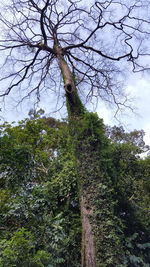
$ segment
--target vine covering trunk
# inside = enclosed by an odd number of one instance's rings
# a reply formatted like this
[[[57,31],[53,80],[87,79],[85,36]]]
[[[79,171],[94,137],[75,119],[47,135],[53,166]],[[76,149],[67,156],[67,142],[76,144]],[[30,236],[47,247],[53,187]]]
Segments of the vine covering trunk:
[[[108,144],[104,134],[104,129],[102,121],[98,118],[96,114],[88,113],[85,109],[78,95],[73,76],[66,61],[65,60],[61,48],[56,47],[58,62],[63,78],[67,104],[70,130],[72,141],[74,148],[76,159],[80,203],[82,230],[82,248],[81,252],[82,262],[82,267],[105,267],[118,266],[121,264],[122,260],[123,251],[121,243],[121,236],[118,230],[119,222],[114,215],[114,210],[113,191],[111,182],[108,176],[104,171],[103,160],[103,154]]]

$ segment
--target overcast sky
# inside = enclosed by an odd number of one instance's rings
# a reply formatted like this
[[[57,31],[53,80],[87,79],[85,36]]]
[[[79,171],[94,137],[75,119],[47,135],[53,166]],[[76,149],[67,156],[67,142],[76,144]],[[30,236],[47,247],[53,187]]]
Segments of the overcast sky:
[[[130,94],[134,97],[133,104],[135,107],[135,112],[132,113],[129,109],[129,112],[125,111],[121,114],[119,118],[120,122],[125,128],[128,132],[129,131],[136,129],[143,129],[145,132],[145,142],[150,145],[150,77],[147,76],[149,75],[142,76],[138,75],[136,76],[132,76],[129,80],[126,89],[127,92],[132,93]],[[103,105],[99,104],[97,111],[99,115],[100,116],[104,118],[105,123],[110,125],[119,124],[115,118],[114,119],[114,114],[112,110],[107,108]]]
[[[124,110],[122,114],[118,118],[118,122],[114,117],[115,111],[110,108],[105,106],[104,102],[99,101],[96,111],[100,117],[104,119],[104,123],[113,126],[113,125],[122,124],[127,132],[136,129],[143,129],[145,132],[145,142],[150,145],[150,118],[149,120],[150,112],[150,77],[147,75],[143,76],[139,75],[132,75],[127,82],[126,92],[131,94],[134,98],[133,104],[136,108],[134,114],[129,110]],[[5,120],[10,122],[19,120],[24,119],[27,115],[30,108],[28,104],[22,103],[18,108],[14,108],[14,103],[12,106],[10,97],[6,104],[5,109],[2,110],[1,115],[2,116],[1,121]],[[38,106],[45,110],[48,116],[55,116],[58,118],[64,117],[67,115],[62,108],[61,112],[54,113],[49,113],[49,109],[54,110],[57,108],[53,106],[54,99],[46,98],[41,102],[41,106]],[[92,111],[92,105],[90,109]],[[9,101],[9,106],[8,104]]]
[[[142,129],[146,132],[145,139],[146,143],[150,145],[150,122],[149,118],[150,110],[150,78],[148,75],[142,76],[140,74],[136,75],[131,75],[131,77],[126,80],[126,92],[131,94],[134,98],[133,106],[137,107],[134,114],[129,109],[128,111],[124,110],[122,114],[118,118],[118,122],[114,117],[115,111],[108,107],[106,107],[104,103],[100,101],[99,102],[96,110],[99,116],[104,119],[105,124],[113,125],[122,124],[127,131],[130,131],[136,129]],[[33,105],[32,101],[31,99],[30,105],[28,102],[24,102],[20,105],[19,105],[17,109],[14,106],[15,97],[13,94],[13,100],[11,95],[7,97],[5,108],[3,105],[0,113],[1,117],[1,123],[5,120],[10,122],[19,120],[24,119],[27,115],[30,109]],[[44,96],[39,108],[43,108],[48,116],[54,116],[58,118],[63,117],[63,118],[67,116],[63,109],[59,112],[55,113],[49,113],[49,111],[55,110],[58,108],[53,104],[56,103],[56,97],[48,96]],[[89,109],[92,110],[92,107]]]

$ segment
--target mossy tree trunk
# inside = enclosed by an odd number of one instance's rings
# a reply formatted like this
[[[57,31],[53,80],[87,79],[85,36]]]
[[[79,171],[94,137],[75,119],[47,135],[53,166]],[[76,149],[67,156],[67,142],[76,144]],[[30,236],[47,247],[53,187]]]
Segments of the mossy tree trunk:
[[[106,158],[107,150],[109,145],[104,133],[104,127],[102,121],[98,118],[96,114],[86,113],[80,122],[77,131],[78,140],[76,142],[76,150],[77,164],[79,179],[79,181],[82,222],[82,267],[92,266],[101,267],[111,267],[122,266],[123,262],[123,256],[124,254],[122,242],[122,225],[120,219],[116,216],[114,211],[116,203],[115,200],[115,194],[112,182],[107,172],[107,165],[108,163]],[[88,256],[87,258],[86,252]]]
[[[89,113],[86,111],[78,95],[72,74],[67,63],[64,58],[63,52],[60,47],[56,47],[58,62],[63,78],[67,104],[70,130],[75,152],[77,165],[78,181],[81,213],[82,231],[82,249],[81,253],[82,259],[82,267],[119,266],[122,260],[121,257],[122,255],[121,244],[117,227],[117,220],[114,215],[113,191],[111,187],[111,182],[108,176],[102,170],[102,157],[101,152],[107,144],[106,139],[104,136],[103,123],[95,114]]]

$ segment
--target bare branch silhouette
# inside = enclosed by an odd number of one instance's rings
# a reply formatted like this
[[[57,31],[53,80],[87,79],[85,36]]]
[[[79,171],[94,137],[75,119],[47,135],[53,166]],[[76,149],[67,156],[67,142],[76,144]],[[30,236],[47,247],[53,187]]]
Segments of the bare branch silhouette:
[[[148,44],[150,33],[150,19],[148,14],[150,7],[150,1],[140,0],[124,1],[126,0],[90,1],[89,5],[82,0],[71,1],[67,0],[57,1],[59,0],[28,0],[24,1],[14,0],[9,0],[7,4],[4,4],[0,15],[0,25],[2,32],[0,43],[0,49],[1,57],[6,59],[1,62],[1,74],[0,79],[1,85],[0,96],[3,97],[16,90],[22,93],[24,98],[34,92],[40,96],[41,90],[47,90],[58,91],[60,80],[60,68],[58,62],[58,50],[55,48],[59,47],[63,56],[69,67],[76,77],[76,86],[82,91],[86,98],[99,97],[109,102],[112,102],[119,106],[126,104],[126,98],[120,85],[123,66],[130,71],[137,72],[150,69],[146,59],[150,56],[150,49]]]

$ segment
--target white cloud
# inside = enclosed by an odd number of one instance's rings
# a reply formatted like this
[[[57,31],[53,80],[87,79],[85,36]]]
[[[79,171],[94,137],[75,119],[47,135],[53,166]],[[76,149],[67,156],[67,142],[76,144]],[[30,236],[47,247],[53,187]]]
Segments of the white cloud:
[[[100,118],[104,118],[104,123],[110,125],[115,125],[122,124],[128,132],[134,129],[143,129],[145,132],[145,142],[150,145],[150,118],[149,120],[150,114],[150,79],[148,76],[132,75],[128,81],[126,89],[126,92],[132,94],[130,95],[135,97],[134,104],[137,107],[136,114],[131,112],[130,109],[128,112],[124,111],[119,118],[118,122],[114,117],[115,111],[106,106],[104,102],[99,101],[96,110]],[[22,109],[18,106],[18,110],[14,109],[14,105],[13,107],[9,105],[9,108],[7,105],[7,110],[0,114],[4,116],[6,120],[11,121],[17,121],[27,117],[28,112],[32,105],[22,105]],[[43,104],[41,103],[40,107],[44,108],[49,116],[61,117],[65,117],[67,114],[63,112],[64,108],[60,115],[53,113],[48,113],[50,108],[54,107],[54,98],[49,101],[49,97],[44,100]],[[90,110],[93,110],[93,106],[90,104]],[[11,101],[8,102],[11,103]],[[56,111],[56,106],[55,109]]]
[[[128,132],[135,129],[139,130],[143,129],[145,132],[145,142],[150,145],[150,78],[147,76],[134,75],[136,76],[131,76],[127,84],[126,91],[129,94],[134,98],[134,103],[133,103],[136,108],[135,113],[130,111],[124,111],[121,116],[118,117],[119,121],[117,121],[114,117],[115,113],[116,112],[112,110],[107,108],[104,104],[105,103],[99,103],[97,108],[97,112],[100,117],[104,119],[104,123],[107,124],[112,125],[117,124],[115,125],[122,124]]]

